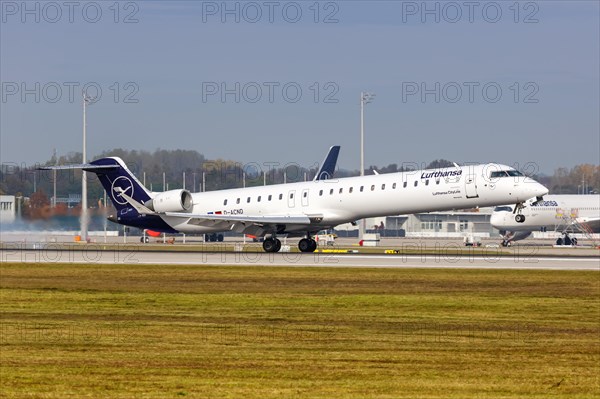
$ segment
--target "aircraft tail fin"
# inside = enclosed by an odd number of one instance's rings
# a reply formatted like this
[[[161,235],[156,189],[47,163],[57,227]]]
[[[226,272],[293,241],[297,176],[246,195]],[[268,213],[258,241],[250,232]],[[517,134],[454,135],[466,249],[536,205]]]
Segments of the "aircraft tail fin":
[[[340,145],[331,146],[327,155],[323,161],[319,170],[315,176],[314,181],[324,180],[331,179],[334,174],[340,149]]]
[[[41,170],[66,170],[81,169],[87,172],[95,173],[103,186],[118,212],[126,208],[132,208],[131,204],[132,200],[142,205],[151,199],[151,194],[129,170],[121,158],[117,157],[109,157],[107,158],[102,158],[86,164],[59,166],[42,167]],[[137,207],[133,207],[139,211]]]

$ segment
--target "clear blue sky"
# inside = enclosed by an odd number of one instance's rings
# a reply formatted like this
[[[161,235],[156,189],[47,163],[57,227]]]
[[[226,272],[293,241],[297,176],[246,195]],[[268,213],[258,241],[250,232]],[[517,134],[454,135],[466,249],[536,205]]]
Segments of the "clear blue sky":
[[[0,28],[1,128],[0,161],[31,164],[49,159],[55,147],[59,154],[81,150],[81,86],[91,82],[102,89],[102,98],[88,110],[89,157],[109,149],[194,149],[210,157],[250,162],[292,162],[307,166],[321,160],[330,144],[342,144],[340,167],[357,169],[359,165],[359,94],[363,89],[376,93],[376,99],[366,107],[366,163],[383,166],[390,163],[425,162],[441,157],[458,162],[494,161],[512,165],[535,162],[543,173],[552,173],[556,167],[600,162],[600,37],[599,2],[548,1],[532,2],[476,2],[470,10],[461,2],[422,2],[362,1],[310,2],[229,2],[225,11],[222,2],[120,2],[76,2],[72,10],[59,3],[29,2],[25,11],[22,2],[3,2]],[[71,86],[76,98],[68,98]],[[222,97],[222,89],[231,90]]]

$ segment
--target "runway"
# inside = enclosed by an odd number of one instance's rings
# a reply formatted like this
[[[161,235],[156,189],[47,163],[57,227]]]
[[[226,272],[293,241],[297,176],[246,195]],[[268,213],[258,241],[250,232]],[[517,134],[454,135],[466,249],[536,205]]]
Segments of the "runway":
[[[279,253],[275,254],[248,252],[200,252],[140,251],[133,247],[119,251],[107,250],[58,250],[49,248],[43,249],[10,249],[0,250],[0,261],[5,262],[30,263],[86,263],[91,265],[114,264],[137,264],[142,265],[157,264],[161,265],[232,266],[306,267],[392,268],[443,268],[466,269],[500,269],[600,271],[600,257],[550,257],[524,253],[501,257],[492,252],[487,256],[462,256],[454,254],[393,255],[339,254],[317,253],[310,254],[292,253]]]

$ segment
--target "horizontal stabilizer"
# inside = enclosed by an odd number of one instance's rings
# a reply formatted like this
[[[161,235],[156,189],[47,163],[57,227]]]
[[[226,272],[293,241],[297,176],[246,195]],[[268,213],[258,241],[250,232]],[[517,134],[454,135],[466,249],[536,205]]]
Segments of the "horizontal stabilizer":
[[[39,170],[77,170],[81,169],[83,170],[92,172],[102,170],[118,169],[120,165],[96,165],[88,163],[84,164],[78,164],[55,166],[47,166],[36,168]]]

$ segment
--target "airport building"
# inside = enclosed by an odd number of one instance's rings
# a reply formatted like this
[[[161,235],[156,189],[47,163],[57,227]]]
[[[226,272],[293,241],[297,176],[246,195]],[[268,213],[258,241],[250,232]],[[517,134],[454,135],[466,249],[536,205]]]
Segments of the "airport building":
[[[0,195],[0,223],[7,224],[14,223],[16,219],[16,197],[8,195]]]
[[[467,212],[440,212],[422,213],[407,215],[403,225],[406,232],[406,236],[413,237],[463,237],[466,235],[471,235],[483,238],[493,236],[499,233],[490,225],[490,220],[493,208],[485,208],[477,211]]]
[[[468,235],[484,238],[497,236],[500,232],[491,226],[490,220],[493,208],[489,207],[468,211],[456,211],[421,213],[366,219],[366,229],[368,233],[378,233],[383,237],[432,237],[447,238],[464,237]],[[353,226],[348,223],[335,228],[340,236],[358,236],[358,226]]]

